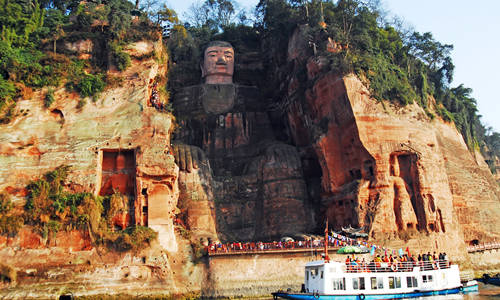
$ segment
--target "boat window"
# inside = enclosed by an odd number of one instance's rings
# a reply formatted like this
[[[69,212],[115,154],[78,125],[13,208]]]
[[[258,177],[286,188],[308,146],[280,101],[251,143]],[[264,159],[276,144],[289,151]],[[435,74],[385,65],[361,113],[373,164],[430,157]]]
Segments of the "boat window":
[[[365,290],[365,279],[364,277],[360,277],[358,278],[353,278],[353,289],[360,290]]]
[[[407,287],[409,288],[413,287],[417,287],[418,285],[417,286],[417,281],[416,277],[407,277]]]
[[[375,277],[371,277],[371,288],[374,289],[382,289],[384,288],[383,283],[383,278]]]
[[[395,288],[401,288],[401,277],[395,277]]]
[[[422,280],[424,283],[428,282],[432,282],[433,280],[433,276],[431,275],[424,275],[422,276]]]
[[[323,278],[323,276],[324,272],[322,271],[321,271],[321,278]]]
[[[389,287],[390,289],[401,288],[401,278],[399,277],[389,277]]]
[[[332,282],[333,282],[333,290],[345,290],[345,278],[334,278]]]
[[[306,281],[310,280],[309,279],[309,271],[306,271]]]

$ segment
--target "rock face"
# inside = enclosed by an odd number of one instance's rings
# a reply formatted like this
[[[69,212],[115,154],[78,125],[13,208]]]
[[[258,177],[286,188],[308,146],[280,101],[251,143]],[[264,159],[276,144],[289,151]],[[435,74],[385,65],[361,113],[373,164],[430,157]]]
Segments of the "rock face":
[[[335,228],[350,225],[368,229],[373,240],[381,240],[416,236],[458,255],[457,244],[463,249],[463,242],[485,242],[498,239],[500,232],[497,220],[500,216],[498,188],[482,157],[469,151],[462,138],[453,125],[439,120],[431,121],[417,104],[401,107],[379,103],[370,97],[370,93],[354,75],[343,77],[326,69],[326,59],[321,57],[311,57],[307,59],[306,51],[292,39],[290,43],[289,59],[295,67],[288,77],[288,116],[291,132],[296,145],[304,148],[303,153],[313,153],[306,158],[316,158],[321,170],[313,172],[321,182],[319,191],[321,198],[317,217],[328,218]],[[308,81],[306,91],[302,93],[297,84],[300,66],[307,69]],[[302,55],[290,55],[302,51]],[[452,245],[445,241],[455,241]]]
[[[183,173],[200,172],[204,173],[198,183],[190,181],[192,191],[197,195],[203,195],[210,202],[215,202],[218,227],[217,231],[223,239],[230,240],[242,239],[246,240],[268,238],[305,232],[308,225],[306,221],[304,208],[307,195],[299,156],[296,148],[277,141],[268,114],[264,111],[265,103],[255,87],[240,86],[231,84],[225,85],[206,84],[184,88],[175,96],[174,105],[177,116],[185,119],[180,122],[180,128],[176,134],[176,140],[199,148],[188,150],[192,152],[203,151],[199,164],[203,166],[210,166],[210,170],[199,169],[195,171],[189,171],[189,156],[180,155],[181,177],[189,178],[193,175]],[[192,192],[188,198],[194,199]],[[204,186],[203,190],[195,186]],[[208,192],[210,185],[213,192]],[[189,213],[187,218],[192,219]]]
[[[326,219],[337,230],[344,226],[363,227],[369,234],[369,241],[397,248],[408,246],[416,251],[434,249],[448,252],[453,259],[466,260],[465,243],[482,243],[500,238],[500,209],[499,188],[480,154],[470,152],[454,126],[439,119],[430,120],[417,104],[400,107],[374,100],[365,86],[354,75],[340,76],[328,69],[328,59],[310,54],[305,41],[294,35],[291,41],[278,99],[265,98],[261,87],[229,82],[207,83],[179,88],[172,97],[178,125],[172,142],[173,117],[151,106],[149,101],[155,77],[167,70],[153,59],[135,61],[127,71],[118,74],[126,79],[124,86],[109,88],[95,101],[77,108],[78,96],[61,89],[55,92],[56,100],[49,109],[43,107],[43,91],[36,92],[33,98],[19,101],[17,107],[19,114],[12,123],[0,126],[0,189],[9,192],[17,206],[24,204],[26,183],[61,165],[73,166],[65,189],[107,196],[118,189],[122,196],[112,223],[123,228],[132,225],[148,226],[159,232],[159,244],[137,254],[101,253],[91,246],[91,237],[85,232],[62,232],[52,239],[43,238],[26,226],[16,238],[0,236],[0,257],[26,271],[19,278],[33,284],[36,271],[46,281],[90,282],[98,275],[105,283],[90,286],[107,294],[106,285],[141,290],[144,282],[165,293],[200,292],[206,287],[231,291],[231,296],[240,293],[224,283],[230,276],[238,287],[247,277],[233,276],[224,263],[195,264],[195,243],[218,239],[229,241],[272,240],[286,235],[299,236],[304,233],[319,233]],[[136,57],[150,57],[149,51],[160,51],[161,44],[142,41],[129,47]],[[270,269],[258,274],[271,274],[273,278],[297,281],[299,272],[289,277]],[[251,70],[238,69],[247,75],[264,70],[253,52]],[[85,41],[67,46],[88,54],[92,43]],[[257,256],[233,262],[232,266],[257,265]],[[269,263],[270,268],[295,263],[277,258]],[[274,285],[256,277],[251,286],[268,285],[263,291]],[[26,257],[36,261],[47,260],[47,264],[32,264]],[[266,259],[258,261],[259,268],[266,268]],[[208,291],[208,295],[222,295],[217,291]],[[181,229],[188,229],[187,235],[180,235]]]
[[[122,206],[124,218],[121,223],[147,225],[161,232],[161,243],[172,252],[177,248],[172,221],[177,208],[178,188],[177,183],[178,169],[169,150],[172,119],[170,115],[159,112],[149,105],[150,85],[157,74],[166,72],[165,66],[159,66],[154,60],[150,59],[119,75],[128,79],[126,85],[106,90],[97,101],[88,103],[82,108],[77,108],[77,96],[62,89],[55,92],[56,100],[49,109],[43,107],[43,93],[39,92],[31,99],[20,100],[17,108],[21,114],[12,123],[2,126],[0,134],[0,190],[5,189],[13,194],[15,202],[22,204],[24,200],[23,188],[28,182],[61,165],[68,165],[72,167],[67,188],[76,191],[86,191],[102,195],[112,194],[116,189],[128,198]],[[150,41],[148,51],[160,51],[161,41],[153,45]]]
[[[232,84],[233,48],[225,42],[215,42],[205,50],[205,61],[202,69],[207,83],[180,89],[174,96],[174,109],[178,118],[182,120],[176,134],[176,143],[182,143],[174,150],[181,169],[181,176],[186,182],[180,181],[181,186],[186,186],[181,196],[187,204],[185,218],[190,228],[211,239],[218,238],[212,228],[211,207],[215,203],[217,219],[217,233],[225,240],[251,240],[277,238],[284,235],[295,235],[306,232],[311,223],[307,218],[307,191],[297,148],[279,141],[268,112],[269,100],[263,98],[257,87]],[[195,199],[199,199],[196,211],[191,206]],[[200,225],[204,226],[208,232],[203,232]],[[224,52],[228,52],[228,58],[224,57]]]
[[[186,144],[197,146],[195,153],[203,153],[203,159],[213,173],[205,169],[203,178],[191,188],[196,194],[206,194],[208,202],[215,201],[218,235],[227,240],[274,238],[288,234],[295,235],[321,227],[327,218],[336,230],[348,225],[364,228],[373,240],[385,242],[407,240],[413,237],[426,240],[434,247],[459,255],[466,243],[485,242],[499,237],[500,231],[493,220],[500,218],[500,209],[488,207],[488,203],[499,203],[498,189],[482,157],[476,154],[472,155],[453,125],[438,119],[431,121],[417,104],[401,107],[380,103],[371,98],[368,89],[353,75],[343,77],[329,70],[327,58],[311,55],[300,35],[300,27],[289,43],[286,81],[281,89],[284,94],[277,103],[263,97],[256,88],[232,84],[203,84],[180,89],[175,95],[174,103],[177,116],[182,119],[176,138]],[[193,163],[182,154],[179,162],[182,171]],[[286,112],[286,119],[277,118],[272,103]],[[462,241],[452,246],[449,241]],[[204,187],[200,193],[196,185]],[[304,69],[308,77],[301,76]],[[459,165],[466,161],[466,167]]]

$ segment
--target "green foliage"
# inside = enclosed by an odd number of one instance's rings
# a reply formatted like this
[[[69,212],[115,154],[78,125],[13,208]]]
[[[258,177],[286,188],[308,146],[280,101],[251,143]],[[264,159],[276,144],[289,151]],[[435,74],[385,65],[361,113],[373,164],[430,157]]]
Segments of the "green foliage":
[[[109,28],[110,32],[114,38],[122,38],[125,34],[127,30],[131,27],[131,23],[132,17],[131,12],[134,8],[133,4],[126,0],[108,0],[107,5],[109,8],[109,14],[107,18],[109,23]]]
[[[10,198],[7,193],[3,192],[4,193],[0,193],[0,215],[6,214],[10,212],[13,206],[11,202]]]
[[[93,97],[103,91],[106,85],[103,74],[88,74],[85,70],[86,67],[88,67],[88,62],[83,60],[74,60],[69,67],[68,82],[65,84],[68,89],[77,91],[82,97]]]
[[[202,3],[195,3],[190,6],[187,14],[188,22],[196,27],[207,27],[217,32],[223,29],[233,23],[233,20],[236,13],[234,1],[229,0],[206,0]]]
[[[131,60],[129,54],[126,53],[122,51],[114,54],[114,62],[116,66],[119,71],[123,71],[128,67],[131,65]]]
[[[0,193],[0,234],[13,236],[16,235],[19,230],[22,226],[24,222],[23,218],[20,216],[12,213],[13,204],[10,199],[9,195],[3,192],[4,193]]]
[[[0,113],[11,99],[12,100],[16,93],[16,90],[14,84],[4,79],[0,75]]]
[[[105,86],[105,82],[102,74],[92,75],[94,74],[86,74],[81,77],[75,88],[80,94],[83,97],[89,97],[94,96],[103,91]]]
[[[61,1],[57,0],[27,1],[0,0],[0,121],[9,122],[14,116],[15,99],[20,96],[15,86],[38,88],[49,86],[59,87],[66,80],[67,87],[78,92],[82,97],[95,96],[104,89],[103,73],[109,65],[108,57],[111,57],[119,70],[125,70],[130,64],[130,57],[121,51],[111,51],[104,46],[111,41],[127,42],[131,39],[158,38],[151,33],[159,30],[148,19],[136,24],[132,24],[132,16],[133,4],[126,0],[115,0],[79,2],[75,0]],[[92,38],[95,50],[93,63],[75,70],[75,65],[79,64],[78,60],[72,60],[67,56],[55,54],[59,52],[74,55],[71,51],[57,47],[61,40],[73,41]],[[176,12],[163,10],[162,21],[172,19]],[[46,99],[48,104],[52,98],[50,92]],[[80,106],[86,101],[80,100]]]
[[[55,86],[59,85],[64,74],[65,65],[70,61],[64,57],[56,55],[47,55],[35,49],[13,48],[4,42],[0,41],[0,51],[3,55],[0,58],[0,73],[4,78],[2,85],[6,94],[13,98],[13,91],[8,83],[19,82],[27,86],[34,87],[41,87],[49,85]]]
[[[170,37],[167,43],[171,65],[169,69],[169,85],[173,88],[180,86],[199,83],[199,79],[201,75],[199,64],[200,60],[200,49],[199,40],[196,40],[193,36],[184,26],[177,24],[172,29],[170,33]],[[206,29],[198,29],[202,31]]]
[[[104,241],[108,247],[113,248],[118,251],[136,251],[143,248],[148,247],[157,237],[157,232],[156,232],[150,228],[141,226],[136,226],[128,228],[123,231],[111,233],[108,233],[104,239]]]
[[[386,101],[396,101],[401,105],[417,102],[431,120],[437,115],[447,122],[454,122],[471,149],[477,145],[482,149],[492,150],[500,145],[492,145],[486,134],[486,130],[479,120],[476,103],[470,96],[470,90],[462,86],[451,89],[449,85],[453,78],[454,67],[450,55],[453,46],[436,41],[431,33],[403,32],[391,26],[383,19],[377,6],[369,4],[377,1],[343,0],[330,2],[283,0],[261,0],[257,7],[257,21],[255,25],[261,33],[264,53],[271,53],[268,62],[272,73],[268,81],[270,98],[281,98],[278,94],[283,92],[279,87],[290,71],[286,58],[288,40],[294,30],[299,26],[312,49],[310,53],[330,58],[330,68],[340,74],[354,73],[367,84],[374,98]],[[336,51],[326,51],[328,38],[336,45]],[[436,105],[429,106],[429,98],[436,99]]]
[[[51,105],[55,100],[54,94],[54,90],[53,88],[49,88],[45,96],[44,101],[44,106],[48,108],[48,107],[52,106]]]
[[[64,190],[64,183],[68,175],[70,168],[67,166],[60,166],[54,170],[46,173],[43,177],[28,184],[27,188],[29,192],[25,208],[25,212],[30,224],[38,228],[46,236],[50,233],[54,234],[64,227],[70,229],[75,228],[86,229],[90,226],[93,229],[97,229],[103,209],[101,204],[102,199],[89,193],[72,193]]]
[[[112,232],[114,226],[112,219],[117,213],[124,212],[120,205],[123,196],[119,194],[103,197],[97,197],[90,193],[72,193],[65,190],[63,185],[71,169],[67,166],[60,166],[54,170],[46,173],[43,177],[30,183],[27,187],[29,193],[25,207],[25,214],[27,223],[33,226],[46,238],[54,238],[61,229],[73,229],[88,230],[96,238],[95,242],[103,244],[110,248],[120,251],[138,250],[148,246],[157,238],[157,233],[150,228],[138,226],[128,228],[122,231]],[[12,205],[0,195],[0,210],[3,206],[6,210]],[[4,226],[0,217],[0,229],[2,233],[6,232],[11,233],[15,230]],[[19,228],[23,225],[23,219],[20,219]]]
[[[119,71],[123,71],[132,64],[131,63],[130,55],[124,52],[123,51],[122,47],[120,46],[119,45],[117,41],[114,41],[109,44],[110,51],[113,58],[113,62],[116,67]]]
[[[38,2],[39,1],[22,1],[0,0],[0,25],[1,23],[0,39],[8,45],[16,47],[30,46],[30,35],[43,25],[44,11]]]

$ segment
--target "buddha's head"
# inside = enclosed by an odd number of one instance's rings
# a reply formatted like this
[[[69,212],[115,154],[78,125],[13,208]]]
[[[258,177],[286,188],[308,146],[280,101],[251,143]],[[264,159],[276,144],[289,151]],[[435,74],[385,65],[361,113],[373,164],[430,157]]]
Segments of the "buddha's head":
[[[119,152],[116,158],[116,170],[119,171],[123,170],[125,167],[126,162],[125,161],[125,156],[121,153]]]
[[[205,84],[231,84],[234,71],[234,49],[230,43],[222,41],[213,41],[209,43],[204,52],[204,59],[202,65],[201,63],[202,76],[205,80]]]

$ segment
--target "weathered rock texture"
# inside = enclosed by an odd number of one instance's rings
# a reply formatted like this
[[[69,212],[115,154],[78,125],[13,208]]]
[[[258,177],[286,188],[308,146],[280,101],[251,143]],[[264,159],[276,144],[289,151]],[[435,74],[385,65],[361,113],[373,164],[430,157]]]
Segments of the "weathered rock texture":
[[[245,240],[277,238],[281,236],[304,233],[311,224],[306,217],[306,206],[307,194],[300,159],[296,148],[278,141],[269,116],[265,109],[269,102],[260,95],[257,88],[230,84],[205,84],[183,88],[174,96],[175,111],[178,117],[183,119],[176,134],[176,142],[185,143],[176,147],[178,162],[181,168],[180,177],[189,181],[180,186],[190,185],[190,189],[183,189],[183,194],[192,199],[203,198],[197,208],[210,206],[215,202],[218,227],[217,231],[224,240]],[[210,218],[206,218],[203,223],[206,228],[211,228]],[[193,216],[188,211],[186,223],[192,223]],[[204,176],[198,176],[198,183],[190,178],[201,172]],[[203,167],[197,169],[191,167],[194,163]]]
[[[0,135],[0,190],[12,191],[13,195],[20,205],[23,201],[23,188],[28,182],[61,165],[68,165],[72,167],[68,182],[68,189],[78,191],[86,191],[102,195],[112,194],[116,189],[128,198],[129,222],[150,226],[166,234],[162,236],[162,243],[168,250],[175,250],[176,246],[172,220],[177,206],[178,188],[177,183],[178,169],[169,150],[170,132],[172,128],[172,119],[170,115],[159,112],[149,105],[150,85],[155,76],[166,71],[165,66],[160,66],[152,58],[119,75],[127,79],[123,86],[106,90],[95,102],[90,101],[82,108],[77,107],[77,96],[62,89],[55,92],[56,101],[48,110],[42,105],[43,93],[39,92],[31,99],[20,100],[17,108],[21,114],[12,123],[3,126]],[[151,42],[149,51],[161,51],[161,42],[157,42],[156,47]]]
[[[173,99],[179,126],[171,148],[172,116],[149,106],[152,80],[166,70],[153,59],[137,61],[126,72],[114,74],[125,77],[124,86],[109,88],[95,101],[77,109],[78,96],[62,89],[55,91],[56,101],[49,109],[43,107],[43,92],[36,92],[32,99],[20,100],[17,107],[19,114],[12,123],[0,126],[0,189],[10,193],[19,207],[23,204],[28,182],[61,165],[72,165],[66,189],[107,195],[118,189],[124,196],[114,224],[124,227],[135,224],[148,226],[159,232],[159,244],[134,255],[108,252],[92,247],[88,234],[80,232],[59,233],[56,237],[43,238],[26,227],[14,238],[0,237],[0,258],[20,269],[20,284],[30,284],[29,290],[48,295],[59,295],[63,289],[48,290],[41,284],[47,282],[66,284],[74,281],[73,292],[84,294],[88,290],[103,293],[148,291],[169,294],[193,291],[210,295],[257,295],[279,287],[274,282],[298,284],[305,258],[285,259],[255,256],[238,259],[221,258],[198,264],[191,243],[217,239],[232,241],[271,239],[322,230],[325,218],[337,229],[348,225],[365,227],[370,241],[397,249],[409,246],[412,251],[446,251],[453,260],[468,261],[465,243],[486,242],[500,238],[500,210],[499,189],[481,155],[470,152],[454,126],[439,119],[430,120],[417,104],[400,107],[375,101],[360,80],[353,75],[341,76],[329,70],[327,58],[312,56],[304,40],[296,36],[290,41],[287,62],[280,70],[270,70],[282,79],[277,99],[267,98],[261,92],[262,86],[248,86],[250,75],[264,71],[256,53],[235,68],[244,74],[244,82],[233,84],[204,84],[177,88]],[[128,49],[137,57],[160,49],[160,43],[139,42]],[[10,297],[26,298],[25,288],[1,291]],[[85,54],[92,45],[85,41],[68,46]]]
[[[500,238],[500,228],[497,221],[500,216],[498,187],[480,154],[472,154],[453,125],[438,119],[431,121],[417,104],[402,107],[380,103],[373,99],[365,86],[353,75],[344,77],[328,70],[326,57],[307,57],[307,49],[301,48],[296,39],[290,41],[289,60],[294,64],[293,71],[288,75],[287,109],[291,133],[297,146],[303,147],[308,159],[316,157],[322,172],[314,172],[320,181],[321,203],[318,208],[318,218],[328,218],[335,228],[350,225],[362,227],[369,230],[371,238],[381,241],[385,239],[402,238],[406,239],[413,235],[454,253],[458,254],[457,245],[461,251],[465,242],[479,241],[485,242]],[[307,70],[308,82],[304,93],[297,82],[302,68]],[[436,233],[429,238],[431,232]]]
[[[155,77],[166,73],[166,66],[158,64],[153,53],[150,59],[137,61],[125,72],[112,74],[125,78],[123,86],[107,88],[93,103],[89,98],[85,106],[78,108],[78,96],[61,89],[55,92],[56,100],[49,109],[43,107],[43,91],[36,92],[31,99],[19,100],[17,108],[19,114],[12,123],[0,127],[0,189],[10,193],[16,206],[23,206],[27,192],[23,189],[28,183],[61,165],[70,165],[71,169],[65,188],[72,191],[105,195],[120,191],[124,199],[120,214],[124,216],[123,220],[116,220],[115,225],[126,226],[136,224],[148,226],[159,232],[159,243],[144,252],[126,255],[92,247],[91,239],[86,232],[60,232],[55,236],[50,235],[46,238],[26,227],[15,238],[0,236],[0,259],[19,270],[18,283],[30,286],[35,296],[61,294],[65,285],[73,290],[70,282],[86,287],[95,286],[95,293],[112,293],[130,290],[142,291],[146,282],[152,288],[147,292],[176,293],[189,291],[185,286],[194,285],[185,274],[193,273],[193,265],[182,263],[190,255],[191,247],[174,230],[173,222],[178,210],[178,169],[170,150],[170,134],[173,127],[173,117],[150,106],[151,85]],[[137,56],[163,51],[162,42],[141,42],[131,47],[133,54]],[[58,283],[62,288],[50,291],[42,286],[44,282]],[[14,290],[12,297],[24,298],[30,295]]]

